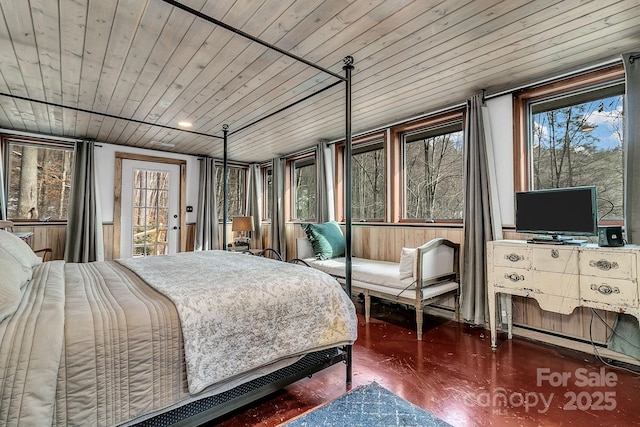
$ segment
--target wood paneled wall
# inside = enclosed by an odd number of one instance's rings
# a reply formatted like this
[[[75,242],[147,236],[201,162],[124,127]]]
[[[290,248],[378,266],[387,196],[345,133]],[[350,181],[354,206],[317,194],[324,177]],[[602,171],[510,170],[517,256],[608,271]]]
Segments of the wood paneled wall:
[[[457,243],[463,244],[463,233],[460,227],[443,228],[432,226],[354,224],[352,230],[354,256],[398,262],[402,247],[416,247],[436,237],[443,237]],[[514,324],[529,328],[569,337],[589,340],[590,333],[595,342],[605,343],[608,337],[608,329],[596,316],[591,323],[592,313],[588,308],[578,308],[570,315],[555,314],[541,310],[536,301],[527,298],[513,297],[513,308]],[[15,226],[16,231],[33,232],[33,249],[48,247],[52,249],[52,259],[63,259],[66,234],[66,225],[40,224],[29,226]],[[299,223],[289,223],[285,226],[287,249],[287,260],[297,256],[295,242],[297,237],[306,237]],[[103,227],[104,237],[105,260],[113,260],[113,224],[105,224]],[[263,224],[261,242],[255,239],[253,245],[264,248],[269,246],[270,224]],[[187,251],[193,250],[194,244],[195,224],[186,224]],[[616,313],[597,310],[611,327],[615,321]],[[512,231],[505,231],[505,239],[523,239],[524,237]],[[453,308],[453,299],[449,299],[441,304],[446,307]],[[228,239],[232,240],[232,234],[229,226]]]
[[[14,231],[19,232],[33,232],[32,243],[32,248],[36,250],[46,248],[52,248],[51,259],[56,260],[60,260],[64,258],[64,254],[66,237],[66,224],[44,224],[20,226],[16,224],[14,227]]]
[[[402,247],[417,247],[435,238],[440,237],[446,238],[456,243],[462,244],[463,236],[462,227],[448,228],[426,226],[354,224],[352,228],[352,256],[380,260],[398,262]],[[287,243],[287,258],[297,258],[296,245],[296,238],[306,236],[299,223],[289,223],[285,226]]]

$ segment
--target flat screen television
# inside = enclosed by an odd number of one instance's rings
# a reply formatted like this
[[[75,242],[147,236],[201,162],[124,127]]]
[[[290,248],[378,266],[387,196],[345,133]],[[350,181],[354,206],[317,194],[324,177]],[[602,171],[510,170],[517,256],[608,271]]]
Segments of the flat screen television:
[[[597,236],[597,194],[595,186],[587,186],[583,187],[574,187],[517,192],[515,196],[515,212],[516,232],[540,234],[539,240],[546,240],[561,241],[563,235],[576,236]]]

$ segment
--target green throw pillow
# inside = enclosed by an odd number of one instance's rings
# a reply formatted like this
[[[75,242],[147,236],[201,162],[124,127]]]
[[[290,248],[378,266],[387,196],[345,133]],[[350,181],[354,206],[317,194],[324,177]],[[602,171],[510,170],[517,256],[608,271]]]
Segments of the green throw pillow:
[[[344,256],[345,252],[345,240],[339,225],[334,221],[317,224],[302,224],[303,231],[305,231],[312,246],[317,259],[324,260]]]

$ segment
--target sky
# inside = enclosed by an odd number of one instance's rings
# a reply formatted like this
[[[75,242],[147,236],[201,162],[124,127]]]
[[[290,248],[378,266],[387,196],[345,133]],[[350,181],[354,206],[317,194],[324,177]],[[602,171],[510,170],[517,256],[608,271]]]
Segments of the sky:
[[[616,120],[620,120],[623,107],[623,96],[615,96],[603,99],[602,106],[602,111],[597,110],[592,112],[586,120],[590,124],[595,126],[594,130],[589,131],[595,137],[599,139],[599,143],[595,144],[602,149],[611,149],[620,146],[620,139],[613,124]],[[543,126],[542,129],[544,136],[549,134],[548,128]],[[536,128],[540,128],[540,123],[535,123]]]

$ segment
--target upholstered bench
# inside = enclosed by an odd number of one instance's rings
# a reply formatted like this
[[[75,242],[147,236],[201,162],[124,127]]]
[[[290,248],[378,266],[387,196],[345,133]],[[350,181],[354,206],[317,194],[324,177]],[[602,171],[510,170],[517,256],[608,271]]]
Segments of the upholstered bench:
[[[370,322],[371,296],[390,301],[415,307],[418,340],[422,340],[423,314],[424,307],[451,296],[455,296],[455,309],[457,318],[459,303],[459,245],[445,239],[437,238],[415,249],[403,248],[399,263],[352,257],[352,294],[364,294],[365,304],[365,321]],[[298,258],[304,260],[309,266],[325,272],[337,278],[340,283],[345,284],[345,257],[336,257],[322,260],[317,258],[311,243],[308,238],[303,237],[296,240]]]

